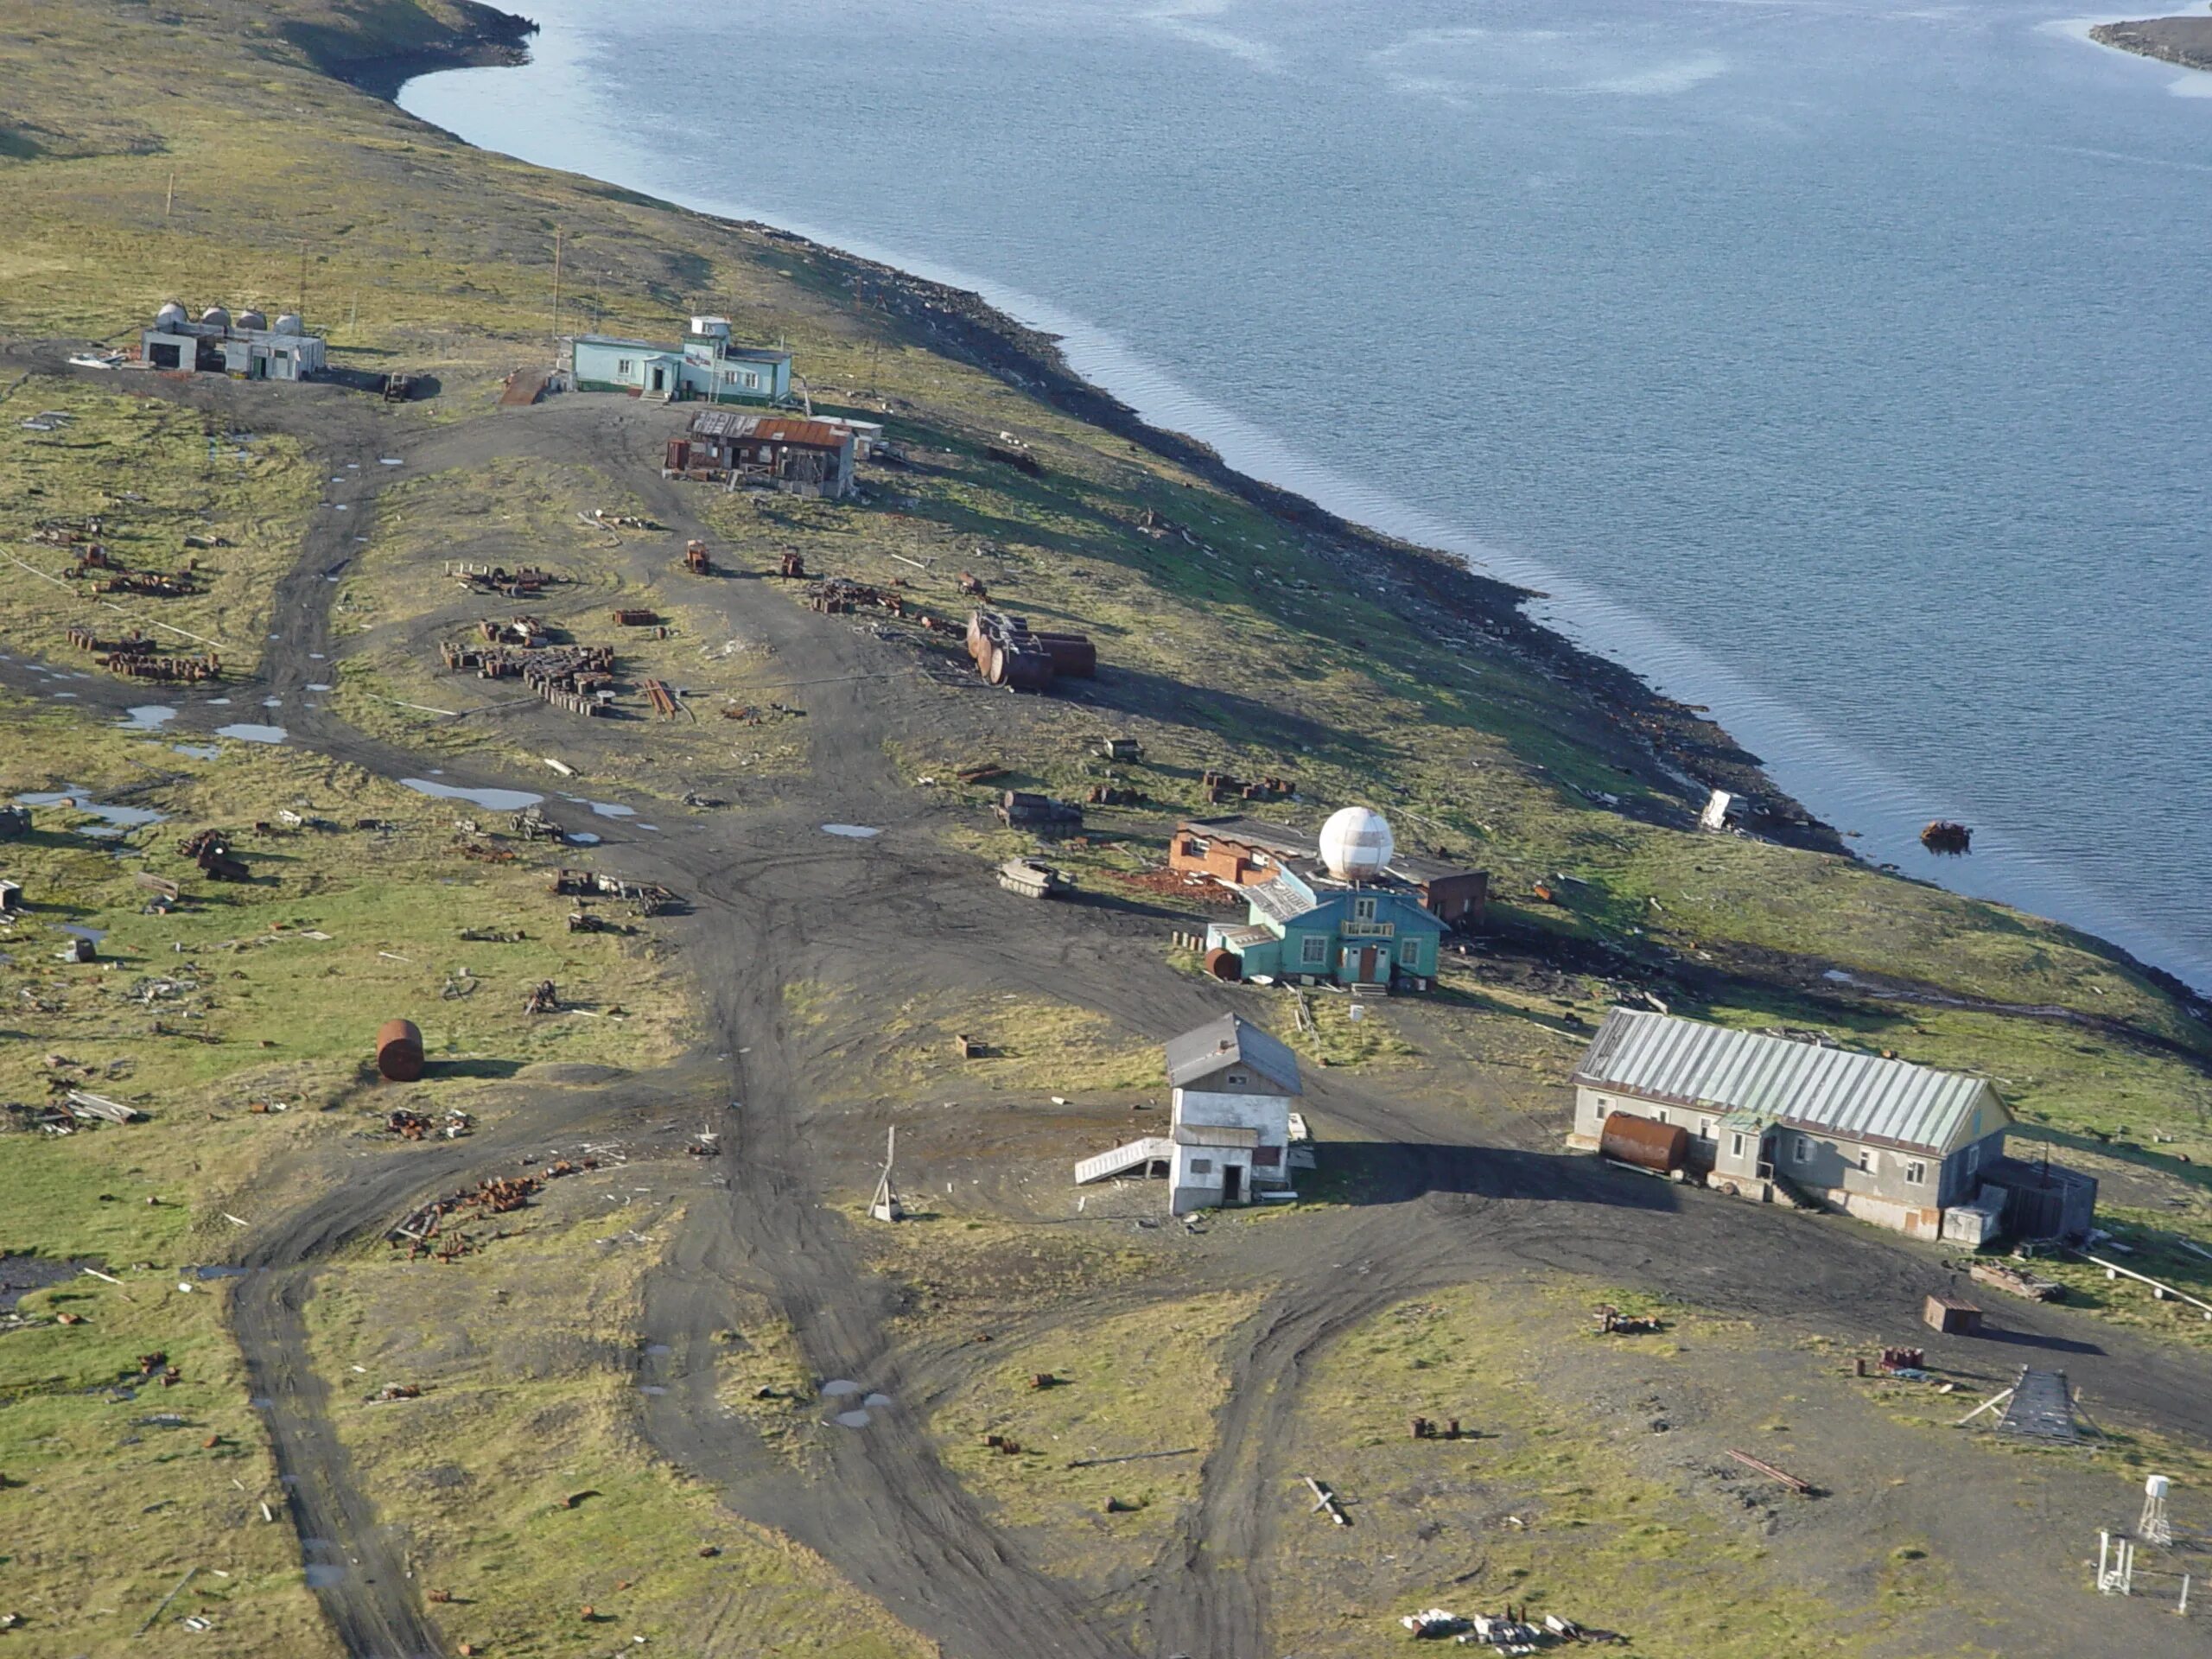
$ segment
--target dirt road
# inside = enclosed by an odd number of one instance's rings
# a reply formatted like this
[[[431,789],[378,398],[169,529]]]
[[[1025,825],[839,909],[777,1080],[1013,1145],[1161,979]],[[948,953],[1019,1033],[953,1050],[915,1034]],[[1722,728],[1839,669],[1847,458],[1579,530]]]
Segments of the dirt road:
[[[1948,1274],[1933,1255],[1840,1224],[1816,1224],[1617,1173],[1522,1135],[1478,1145],[1463,1113],[1339,1072],[1316,1077],[1309,1113],[1363,1172],[1363,1202],[1272,1230],[1262,1256],[1224,1246],[1217,1272],[1274,1288],[1238,1339],[1219,1442],[1205,1465],[1201,1498],[1149,1579],[1140,1629],[1026,1560],[940,1461],[915,1412],[884,1411],[867,1430],[826,1438],[823,1473],[802,1479],[715,1401],[715,1345],[747,1292],[766,1294],[790,1321],[817,1377],[852,1377],[898,1400],[919,1386],[888,1330],[895,1295],[826,1203],[855,1179],[819,1134],[823,1090],[791,1027],[786,983],[866,984],[882,1007],[947,984],[981,994],[1032,988],[1162,1037],[1217,1013],[1236,993],[1171,972],[1147,927],[1090,912],[1078,926],[1049,906],[974,923],[977,872],[936,836],[944,810],[892,773],[885,741],[924,715],[874,642],[746,582],[710,590],[747,632],[820,670],[807,706],[814,769],[747,812],[668,820],[658,836],[607,824],[605,862],[689,894],[692,913],[668,925],[711,1015],[709,1049],[671,1074],[550,1094],[510,1127],[374,1161],[333,1198],[254,1231],[232,1321],[268,1421],[308,1576],[349,1651],[367,1659],[423,1659],[445,1651],[407,1571],[405,1542],[383,1528],[333,1433],[302,1319],[319,1260],[423,1197],[512,1164],[520,1149],[676,1100],[738,1102],[715,1179],[702,1174],[666,1260],[650,1275],[639,1324],[648,1355],[639,1423],[653,1447],[746,1515],[805,1542],[947,1653],[980,1659],[1153,1653],[1244,1659],[1269,1650],[1264,1560],[1284,1471],[1276,1463],[1305,1367],[1342,1332],[1404,1296],[1474,1276],[1563,1271],[1663,1291],[1779,1329],[1880,1337]],[[393,476],[512,455],[589,461],[617,474],[679,537],[703,534],[683,491],[657,474],[664,413],[618,398],[567,397],[544,408],[402,434],[366,404],[309,387],[290,403],[252,391],[261,429],[293,429],[344,477],[348,514],[320,513],[275,601],[261,683],[224,691],[280,697],[291,742],[394,778],[423,771],[422,760],[364,737],[308,702],[305,684],[328,671],[330,577],[373,530],[378,491]],[[2190,1352],[2136,1340],[2063,1310],[2022,1304],[2003,1311],[2022,1361],[2056,1355],[2108,1414],[2212,1439],[2212,1365]],[[184,730],[221,723],[202,693],[165,687]],[[944,1350],[923,1357],[940,1392],[984,1362]],[[82,707],[127,707],[143,690],[79,681]],[[565,728],[564,747],[630,741],[587,721]],[[444,760],[452,784],[516,785]],[[841,820],[881,831],[864,842],[821,833]],[[198,385],[168,395],[223,401],[238,389]],[[1938,1363],[1967,1351],[1931,1338]],[[17,664],[0,677],[36,691]]]

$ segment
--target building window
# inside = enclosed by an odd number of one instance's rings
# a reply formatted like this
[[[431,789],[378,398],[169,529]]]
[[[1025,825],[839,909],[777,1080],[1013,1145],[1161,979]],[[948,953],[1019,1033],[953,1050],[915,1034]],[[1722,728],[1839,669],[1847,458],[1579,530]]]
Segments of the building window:
[[[1924,1185],[1926,1180],[1926,1166],[1923,1161],[1916,1160],[1906,1163],[1904,1178],[1907,1183],[1912,1185]]]
[[[1972,1176],[1978,1168],[1981,1148],[1978,1142],[1964,1148],[1959,1162],[1962,1175]]]
[[[618,374],[627,376],[633,372],[635,365],[633,359],[621,359],[618,360]]]
[[[1417,967],[1419,960],[1419,939],[1412,938],[1402,939],[1399,947],[1399,957],[1402,965],[1410,968]]]
[[[1732,1156],[1739,1159],[1744,1155],[1745,1149],[1745,1136],[1740,1133],[1732,1133]]]
[[[750,371],[743,372],[742,382],[747,388],[757,389],[760,384],[760,379],[757,373]]]
[[[1669,1122],[1665,1109],[1661,1109],[1655,1111],[1653,1115],[1654,1121],[1663,1125]]]
[[[1374,921],[1377,913],[1377,900],[1372,897],[1358,897],[1354,899],[1353,912],[1354,918],[1362,921]]]
[[[1327,956],[1327,941],[1323,936],[1310,934],[1301,938],[1300,959],[1302,966],[1325,966]]]
[[[1244,1085],[1248,1081],[1247,1075],[1237,1072],[1231,1072],[1227,1075],[1225,1081],[1229,1085],[1236,1086]]]
[[[1697,1132],[1698,1139],[1709,1141],[1713,1138],[1713,1121],[1710,1119],[1700,1119]]]
[[[1793,1161],[1798,1164],[1808,1164],[1812,1160],[1813,1143],[1809,1137],[1799,1135],[1793,1145]]]
[[[1192,1159],[1190,1162],[1190,1172],[1194,1174],[1208,1174],[1212,1173],[1212,1160],[1206,1159]]]
[[[1870,1150],[1863,1147],[1859,1149],[1857,1155],[1857,1166],[1861,1172],[1871,1172],[1872,1168],[1872,1158]]]

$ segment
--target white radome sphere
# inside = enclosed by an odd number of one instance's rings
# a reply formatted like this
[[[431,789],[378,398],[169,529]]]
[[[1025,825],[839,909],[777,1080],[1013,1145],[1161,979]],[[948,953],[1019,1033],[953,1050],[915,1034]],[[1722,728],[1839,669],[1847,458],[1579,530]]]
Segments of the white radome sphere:
[[[1382,873],[1395,853],[1394,836],[1385,818],[1366,807],[1352,806],[1339,810],[1326,821],[1319,837],[1322,861],[1333,875],[1346,880],[1370,880]]]

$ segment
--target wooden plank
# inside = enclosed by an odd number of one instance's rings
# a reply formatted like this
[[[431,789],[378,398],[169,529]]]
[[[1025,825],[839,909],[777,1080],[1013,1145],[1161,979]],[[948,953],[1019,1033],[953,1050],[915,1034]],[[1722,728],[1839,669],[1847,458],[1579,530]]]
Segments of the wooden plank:
[[[1729,1448],[1727,1453],[1734,1460],[1778,1482],[1800,1495],[1809,1495],[1813,1489],[1811,1484],[1751,1454],[1734,1448]]]

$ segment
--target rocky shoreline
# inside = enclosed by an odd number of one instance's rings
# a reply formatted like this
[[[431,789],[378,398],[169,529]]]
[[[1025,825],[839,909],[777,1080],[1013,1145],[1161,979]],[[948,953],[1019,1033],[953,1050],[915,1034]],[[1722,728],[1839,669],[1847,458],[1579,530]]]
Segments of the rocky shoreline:
[[[2097,24],[2089,30],[2090,38],[2101,44],[2191,69],[2212,73],[2212,17],[2193,16]]]
[[[530,40],[541,30],[536,21],[473,0],[450,0],[455,20],[441,36],[417,46],[352,50],[353,42],[316,32],[295,31],[293,41],[323,73],[379,99],[392,101],[407,81],[426,73],[458,68],[515,66],[527,60]]]
[[[759,239],[847,294],[857,309],[874,311],[925,344],[1010,383],[1076,418],[1143,446],[1305,531],[1333,562],[1386,579],[1400,611],[1439,636],[1505,650],[1546,677],[1583,690],[1609,720],[1643,741],[1665,766],[1695,786],[1726,789],[1738,798],[1748,826],[1780,842],[1854,856],[1844,837],[1789,795],[1706,710],[1661,695],[1630,668],[1583,649],[1524,613],[1533,591],[1475,573],[1462,559],[1348,521],[1302,495],[1233,469],[1203,440],[1146,423],[1135,409],[1072,371],[1054,336],[1024,326],[972,291],[953,288],[757,221],[731,219],[671,206],[671,209]],[[537,23],[464,0],[472,30],[444,45],[321,62],[326,71],[389,100],[414,76],[451,67],[520,63]],[[1684,801],[1689,814],[1702,804],[1701,795]]]

